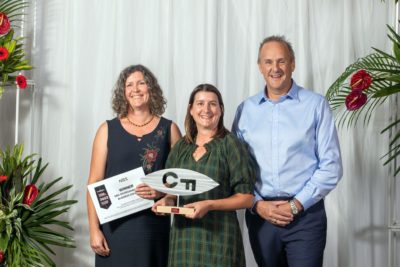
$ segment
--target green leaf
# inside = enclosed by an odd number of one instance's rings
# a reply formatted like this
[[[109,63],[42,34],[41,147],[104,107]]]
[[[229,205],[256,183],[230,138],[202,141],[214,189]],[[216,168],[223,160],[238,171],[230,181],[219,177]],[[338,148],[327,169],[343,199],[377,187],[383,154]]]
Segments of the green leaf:
[[[49,164],[45,164],[45,166],[41,167],[42,162],[42,158],[39,158],[37,165],[35,169],[35,172],[32,178],[31,184],[36,184],[39,178],[43,173],[47,167],[48,165]]]
[[[20,65],[22,66],[17,66],[13,69],[16,70],[30,70],[34,67],[27,65]]]
[[[45,224],[48,220],[52,219],[68,211],[70,209],[68,208],[63,208],[65,209],[54,211],[50,211],[47,213],[43,215],[44,214],[36,215],[38,214],[34,214],[28,219],[24,222],[24,225],[31,227],[34,226],[41,224]]]
[[[4,44],[4,47],[7,48],[7,49],[9,53],[10,54],[14,52],[15,47],[17,43],[15,40],[12,40]]]
[[[75,200],[65,200],[67,201],[58,202],[49,205],[43,206],[43,208],[39,210],[38,208],[36,211],[39,214],[45,214],[51,211],[55,210],[59,208],[62,208],[70,206],[78,202]]]
[[[72,185],[68,185],[68,186],[62,188],[49,195],[42,199],[37,202],[38,204],[46,201],[51,199],[64,192],[68,190],[73,187]]]
[[[394,122],[390,124],[385,128],[381,131],[381,134],[385,132],[395,126],[400,123],[400,119],[399,119]]]
[[[393,43],[393,51],[395,56],[398,62],[399,61],[400,63],[400,47],[398,43]]]
[[[400,131],[398,131],[395,135],[390,141],[389,146],[391,147],[395,145],[397,141],[398,143],[400,136]]]
[[[1,232],[0,235],[0,247],[1,251],[6,252],[10,238],[11,237],[4,232]]]
[[[49,247],[51,246],[46,245],[46,243],[35,241],[36,242],[42,247],[49,252],[54,255],[56,255],[56,253]],[[39,248],[44,252],[40,247],[37,248]]]
[[[383,78],[386,80],[390,82],[400,83],[400,74],[396,75],[389,75]]]
[[[31,206],[34,207],[35,207],[38,205],[39,205],[45,201],[47,200],[41,197],[48,191],[46,190],[48,190],[56,183],[62,179],[62,177],[60,177],[47,184],[43,184],[39,185],[39,193],[37,197],[33,202]]]
[[[1,38],[0,37],[1,42],[0,43],[2,46],[6,43],[8,43],[13,39],[14,31],[15,30],[11,29],[10,30],[6,35]]]
[[[397,84],[395,85],[383,88],[376,92],[372,97],[375,98],[385,97],[400,92],[400,84]]]
[[[391,162],[391,161],[397,157],[400,152],[400,145],[398,145],[396,146],[391,148],[387,154],[387,159],[384,163],[384,165],[386,165]]]
[[[71,230],[74,230],[73,227],[70,226],[69,222],[65,221],[54,220],[50,220],[45,224],[50,225],[57,225],[64,228]]]
[[[73,243],[69,238],[60,236],[57,236],[45,233],[38,233],[40,232],[31,233],[33,232],[28,230],[29,235],[33,234],[34,236],[34,240],[48,244],[55,245],[59,246],[64,247],[74,248],[75,247]]]

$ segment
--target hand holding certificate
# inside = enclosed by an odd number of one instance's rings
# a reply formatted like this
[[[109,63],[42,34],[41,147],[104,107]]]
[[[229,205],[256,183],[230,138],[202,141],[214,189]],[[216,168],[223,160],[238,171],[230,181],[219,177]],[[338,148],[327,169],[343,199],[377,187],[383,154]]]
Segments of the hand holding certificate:
[[[148,208],[151,208],[154,202],[153,200],[147,200],[140,197],[135,193],[136,186],[141,183],[141,178],[145,176],[143,169],[140,167],[124,173],[122,173],[95,183],[88,185],[88,189],[98,217],[101,224],[129,215]]]

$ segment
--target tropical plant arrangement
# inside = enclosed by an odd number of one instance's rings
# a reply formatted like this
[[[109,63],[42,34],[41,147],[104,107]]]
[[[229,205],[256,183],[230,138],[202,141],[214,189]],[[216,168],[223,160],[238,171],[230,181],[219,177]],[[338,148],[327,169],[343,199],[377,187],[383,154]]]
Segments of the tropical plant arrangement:
[[[64,228],[72,231],[73,229],[69,222],[58,219],[58,216],[68,211],[71,206],[77,202],[76,200],[67,200],[63,199],[62,194],[71,188],[72,185],[65,186],[54,191],[54,187],[61,181],[62,177],[55,179],[48,183],[39,181],[43,174],[48,164],[42,165],[42,159],[35,160],[35,154],[22,157],[23,149],[23,145],[17,145],[12,149],[8,148],[2,152],[0,149],[0,266],[45,266],[45,264],[55,266],[54,262],[47,253],[55,254],[50,245],[72,248],[75,247],[73,237],[59,232]]]
[[[15,38],[14,23],[19,21],[22,14],[22,10],[27,7],[27,2],[20,0],[0,0],[0,98],[4,90],[4,86],[11,81],[15,81],[20,89],[26,88],[27,84],[26,78],[22,74],[18,73],[23,70],[29,70],[33,68],[30,66],[28,60],[25,59],[25,52],[23,48],[22,37]]]
[[[386,101],[392,96],[397,95],[400,91],[400,37],[393,28],[388,25],[388,37],[393,44],[393,55],[384,52],[376,48],[372,48],[375,52],[364,57],[349,65],[345,70],[330,87],[327,92],[326,96],[336,114],[339,127],[348,126],[354,126],[361,117],[365,125],[368,123],[375,109]],[[390,131],[394,133],[389,141],[389,150],[383,157],[385,160],[383,164],[386,165],[395,161],[400,154],[400,131],[398,130],[400,125],[400,118],[396,118],[394,122],[391,123],[381,131],[381,134]],[[394,171],[394,177],[400,172],[400,165]]]

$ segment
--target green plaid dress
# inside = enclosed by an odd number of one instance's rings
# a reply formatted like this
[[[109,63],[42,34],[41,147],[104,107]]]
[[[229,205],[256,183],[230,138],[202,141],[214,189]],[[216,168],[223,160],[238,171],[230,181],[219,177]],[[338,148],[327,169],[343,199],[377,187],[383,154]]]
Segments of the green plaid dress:
[[[192,220],[179,215],[174,216],[170,237],[169,266],[174,267],[204,267],[208,266],[213,267],[219,266],[224,267],[240,267],[245,266],[245,257],[241,233],[235,211],[211,211],[201,219]],[[182,139],[174,146],[170,153],[166,164],[166,168],[183,168],[193,170],[204,174],[218,182],[219,186],[207,192],[197,195],[180,197],[180,206],[201,200],[226,198],[236,193],[253,193],[255,175],[250,163],[248,153],[243,145],[231,133],[222,138],[215,139],[205,145],[207,152],[196,162],[192,156],[197,146],[193,144],[188,144]]]

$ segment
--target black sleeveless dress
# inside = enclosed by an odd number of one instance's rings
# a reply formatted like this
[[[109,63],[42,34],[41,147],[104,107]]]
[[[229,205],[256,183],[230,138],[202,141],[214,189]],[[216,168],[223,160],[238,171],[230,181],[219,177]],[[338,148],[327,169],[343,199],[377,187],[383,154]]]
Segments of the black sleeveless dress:
[[[102,225],[100,225],[111,251],[109,257],[103,257],[96,254],[96,267],[102,267],[119,266],[162,267],[167,266],[170,223],[169,216],[157,216],[149,209],[137,213]],[[123,128],[119,119],[115,118],[107,122],[108,126],[108,139],[107,143],[108,151],[105,174],[105,178],[107,178],[130,170],[142,166],[146,174],[163,169],[170,149],[170,137],[171,121],[161,117],[159,124],[154,131],[140,138],[130,134]]]

